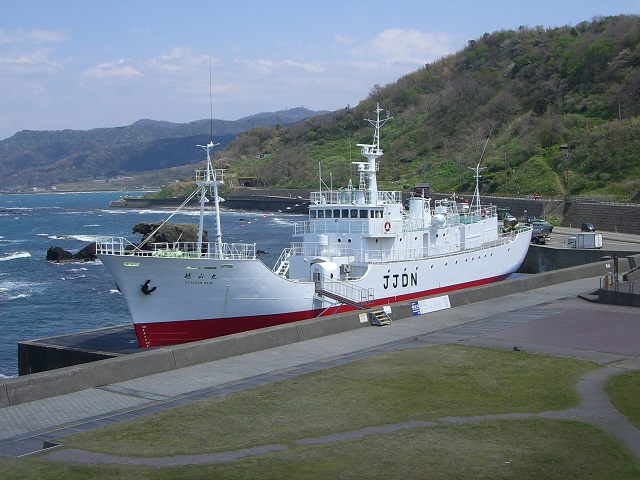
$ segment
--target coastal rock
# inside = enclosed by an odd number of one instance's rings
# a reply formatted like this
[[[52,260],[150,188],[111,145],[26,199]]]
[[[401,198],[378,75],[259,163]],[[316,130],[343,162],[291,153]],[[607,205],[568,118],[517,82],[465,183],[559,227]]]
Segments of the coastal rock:
[[[141,243],[144,243],[143,249],[152,249],[152,243],[164,243],[191,242],[196,243],[198,240],[198,226],[194,224],[184,223],[167,223],[160,227],[161,223],[143,222],[135,225],[133,229],[133,233],[141,233],[143,236]],[[203,233],[203,242],[209,242],[206,229]]]
[[[160,227],[161,223],[143,222],[135,225],[133,229],[133,233],[141,233],[143,237],[141,242],[143,250],[153,250],[153,243],[166,243],[170,244],[186,242],[197,243],[198,239],[198,226],[194,224],[182,223],[167,223]],[[48,249],[45,260],[58,263],[76,261],[92,261],[96,259],[96,244],[93,242],[80,250],[75,255],[58,246],[53,246]],[[203,233],[203,242],[209,242],[206,230]]]
[[[96,259],[96,246],[95,242],[86,246],[75,254],[69,252],[58,246],[53,246],[48,249],[45,260],[57,263],[76,261],[92,261]]]
[[[47,261],[58,262],[70,261],[73,260],[73,254],[65,250],[58,246],[52,246],[47,250],[46,259]]]
[[[96,244],[97,243],[93,242],[82,249],[73,255],[74,260],[85,261],[91,261],[96,260]]]

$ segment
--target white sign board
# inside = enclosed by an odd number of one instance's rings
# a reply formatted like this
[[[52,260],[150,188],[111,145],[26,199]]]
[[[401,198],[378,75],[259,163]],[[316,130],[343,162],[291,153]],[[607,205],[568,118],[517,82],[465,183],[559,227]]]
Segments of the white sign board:
[[[413,314],[414,316],[424,314],[441,310],[451,308],[450,301],[448,295],[426,299],[411,303]]]

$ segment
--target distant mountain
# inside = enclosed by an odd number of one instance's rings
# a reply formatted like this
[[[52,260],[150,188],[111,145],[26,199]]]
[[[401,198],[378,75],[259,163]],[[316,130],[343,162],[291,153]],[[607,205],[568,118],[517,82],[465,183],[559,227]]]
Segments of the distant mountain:
[[[208,120],[200,120],[187,123],[177,123],[146,119],[141,119],[128,126],[111,128],[98,128],[85,131],[77,130],[43,131],[22,131],[0,142],[0,190],[16,190],[51,187],[63,183],[113,178],[196,163],[203,158],[203,152],[197,148],[197,144],[205,144],[209,141],[212,122]],[[263,112],[234,121],[213,120],[214,142],[219,144],[214,150],[222,149],[240,133],[259,126],[286,126],[320,113],[303,108],[294,108],[275,112]]]

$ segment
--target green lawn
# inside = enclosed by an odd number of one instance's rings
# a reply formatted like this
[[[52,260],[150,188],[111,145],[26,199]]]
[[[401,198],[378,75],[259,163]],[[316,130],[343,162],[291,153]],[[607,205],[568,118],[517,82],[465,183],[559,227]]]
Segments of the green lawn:
[[[606,432],[587,424],[533,418],[455,423],[438,422],[434,425],[318,445],[297,445],[295,440],[410,420],[435,421],[443,417],[520,412],[536,412],[568,408],[576,404],[575,385],[580,376],[599,366],[588,362],[506,351],[456,346],[434,346],[393,352],[175,409],[63,439],[64,446],[117,455],[159,457],[230,450],[274,443],[287,444],[288,450],[249,457],[228,463],[161,469],[132,466],[82,466],[50,462],[35,456],[18,459],[0,459],[0,478],[141,478],[400,478],[477,479],[640,478],[640,462]]]
[[[640,371],[632,371],[617,375],[611,378],[607,384],[605,389],[609,395],[615,408],[630,419],[630,420],[636,428],[640,428]]]

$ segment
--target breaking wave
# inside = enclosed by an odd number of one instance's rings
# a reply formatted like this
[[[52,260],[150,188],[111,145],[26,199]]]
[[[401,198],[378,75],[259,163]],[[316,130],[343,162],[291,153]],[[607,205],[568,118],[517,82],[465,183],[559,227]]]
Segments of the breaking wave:
[[[13,252],[9,253],[6,253],[4,257],[0,257],[0,261],[6,261],[13,260],[18,258],[22,258],[31,257],[31,254],[27,252]]]

